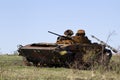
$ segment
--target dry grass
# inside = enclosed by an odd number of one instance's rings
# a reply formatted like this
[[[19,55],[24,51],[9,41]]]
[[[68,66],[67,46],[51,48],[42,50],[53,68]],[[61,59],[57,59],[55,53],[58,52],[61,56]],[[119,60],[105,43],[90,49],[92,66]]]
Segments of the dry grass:
[[[0,80],[120,80],[120,69],[119,71],[120,67],[120,56],[114,56],[111,61],[109,66],[106,68],[100,67],[96,70],[95,71],[93,67],[93,70],[80,70],[74,69],[58,68],[40,68],[39,66],[39,68],[31,66],[24,66],[22,62],[22,57],[18,56],[13,56],[3,55],[5,56],[0,56]]]

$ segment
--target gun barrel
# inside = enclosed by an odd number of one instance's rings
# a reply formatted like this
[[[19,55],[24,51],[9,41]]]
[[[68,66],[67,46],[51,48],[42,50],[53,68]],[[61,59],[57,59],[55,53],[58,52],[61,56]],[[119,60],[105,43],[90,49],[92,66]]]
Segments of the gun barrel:
[[[48,32],[50,33],[58,36],[61,37],[71,40],[74,42],[76,42],[71,38],[73,37],[71,37],[60,35],[56,33],[49,31]]]
[[[58,34],[50,31],[47,31],[50,33],[58,36],[62,36]]]

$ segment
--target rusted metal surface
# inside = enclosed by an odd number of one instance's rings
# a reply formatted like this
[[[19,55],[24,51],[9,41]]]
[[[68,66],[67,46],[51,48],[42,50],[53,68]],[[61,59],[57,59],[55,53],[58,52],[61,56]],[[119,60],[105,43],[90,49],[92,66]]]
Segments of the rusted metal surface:
[[[32,62],[34,65],[39,66],[37,65],[44,66],[61,66],[70,67],[71,64],[75,65],[73,64],[76,62],[77,62],[77,66],[78,68],[82,65],[84,64],[86,66],[89,62],[89,65],[93,64],[93,61],[100,63],[101,57],[100,57],[102,54],[102,47],[103,49],[102,45],[98,44],[77,44],[65,45],[67,46],[63,45],[48,45],[51,44],[51,43],[42,44],[42,46],[39,42],[39,45],[37,45],[33,46],[33,44],[27,45],[20,48],[19,47],[18,53],[19,51],[20,55],[25,57],[28,61],[28,62]],[[103,56],[107,55],[105,51],[106,50],[104,46]],[[109,53],[109,55],[104,58],[110,57],[111,53]],[[107,63],[109,60],[108,58],[108,60]],[[47,46],[45,45],[47,44]]]
[[[35,43],[23,46],[20,46],[18,49],[19,55],[23,56],[25,58],[24,61],[29,64],[30,63],[31,63],[36,66],[42,66],[53,67],[51,66],[60,67],[69,67],[76,68],[80,69],[84,67],[89,67],[95,63],[97,63],[101,65],[107,65],[109,62],[112,56],[112,54],[110,50],[106,49],[106,47],[100,44],[96,43],[91,43],[91,42],[88,38],[83,36],[81,37],[77,35],[77,38],[75,38],[72,36],[64,36],[48,31],[51,33],[55,35],[59,36],[56,43]]]

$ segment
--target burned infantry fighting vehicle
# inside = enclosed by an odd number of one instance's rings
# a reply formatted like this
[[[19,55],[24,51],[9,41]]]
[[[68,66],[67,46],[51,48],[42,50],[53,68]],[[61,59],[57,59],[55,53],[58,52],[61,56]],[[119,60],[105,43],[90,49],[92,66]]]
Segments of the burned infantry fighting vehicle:
[[[35,66],[48,67],[69,67],[78,68],[89,67],[94,64],[97,63],[101,65],[107,65],[109,62],[112,55],[111,51],[117,52],[117,50],[116,50],[102,41],[101,41],[97,38],[95,36],[91,36],[101,42],[102,44],[95,43],[91,43],[90,40],[87,40],[87,37],[84,37],[84,39],[81,38],[81,34],[77,34],[78,35],[72,36],[73,33],[69,34],[70,32],[70,30],[69,30],[65,32],[66,36],[64,36],[54,33],[50,31],[48,31],[48,32],[53,34],[59,36],[56,43],[34,43],[23,46],[19,46],[18,51],[20,56],[23,56],[24,60],[22,61],[24,61],[26,65],[31,65],[31,64]],[[83,30],[77,32],[83,33],[82,34],[85,33]],[[112,50],[109,50],[108,48],[109,48]]]

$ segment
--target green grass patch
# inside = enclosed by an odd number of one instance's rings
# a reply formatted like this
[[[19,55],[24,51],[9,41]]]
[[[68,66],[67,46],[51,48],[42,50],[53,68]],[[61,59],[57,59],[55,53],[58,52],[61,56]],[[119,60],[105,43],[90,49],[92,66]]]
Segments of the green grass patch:
[[[107,68],[99,67],[98,69],[86,70],[69,69],[67,68],[51,68],[45,67],[45,68],[30,66],[25,66],[22,61],[22,57],[18,56],[11,56],[7,55],[3,55],[1,56],[0,57],[0,80],[120,80],[120,75],[119,77],[120,73],[119,71],[120,67],[120,56],[113,56],[111,61],[108,67]]]

